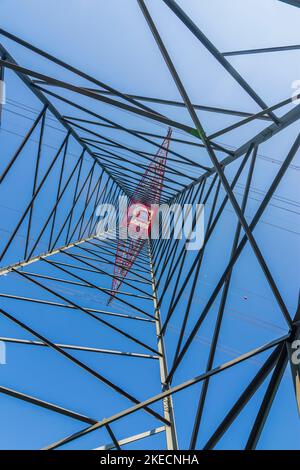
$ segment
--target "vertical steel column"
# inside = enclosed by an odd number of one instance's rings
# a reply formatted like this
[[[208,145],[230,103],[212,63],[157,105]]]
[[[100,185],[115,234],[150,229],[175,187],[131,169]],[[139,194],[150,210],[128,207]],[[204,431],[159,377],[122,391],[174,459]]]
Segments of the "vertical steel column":
[[[168,390],[170,387],[168,382],[166,382],[168,375],[168,369],[165,348],[163,335],[161,333],[162,328],[160,310],[158,304],[158,297],[153,263],[152,259],[151,246],[149,241],[148,251],[149,249],[149,258],[150,266],[154,305],[157,342],[158,351],[160,355],[159,360],[160,376],[162,388],[162,392]],[[169,421],[170,425],[166,425],[165,431],[166,435],[167,447],[168,450],[177,450],[178,446],[176,429],[174,412],[172,395],[163,398],[163,407],[164,417]]]

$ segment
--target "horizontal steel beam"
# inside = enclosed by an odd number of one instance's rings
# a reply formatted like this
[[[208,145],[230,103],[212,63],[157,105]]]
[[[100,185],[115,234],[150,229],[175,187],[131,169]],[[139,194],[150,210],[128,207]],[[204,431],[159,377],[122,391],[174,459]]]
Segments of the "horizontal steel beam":
[[[165,431],[165,427],[163,426],[131,436],[127,438],[124,438],[118,441],[118,442],[120,446],[132,443],[154,435],[158,434]],[[110,450],[115,448],[115,444],[114,443],[111,443],[98,447],[92,450]]]
[[[251,117],[252,113],[236,110],[205,105],[193,104],[193,107],[198,110],[209,112],[244,117]],[[173,100],[164,99],[152,97],[128,94],[125,95],[140,101],[149,102],[165,105],[177,107],[184,108],[186,107],[184,102]],[[101,94],[114,94],[107,91],[96,89],[92,90]],[[264,115],[259,118],[265,120],[271,120],[270,116]],[[171,138],[172,141],[177,139]]]
[[[147,359],[158,359],[159,357],[154,355],[144,354],[139,353],[122,351],[105,349],[84,346],[65,344],[57,343],[53,343],[58,347],[63,349],[67,349],[83,351],[97,353],[113,355],[119,355]],[[48,347],[48,345],[42,342],[22,339],[18,338],[4,337],[0,337],[0,341],[5,342],[33,346],[37,346]]]
[[[32,298],[21,296],[14,295],[10,294],[0,293],[0,297],[8,299],[23,301],[42,304],[50,306],[76,310],[76,307],[70,304],[65,304],[57,302],[41,299]],[[112,312],[105,310],[96,309],[87,307],[83,307],[87,312],[96,313],[103,315],[118,317],[124,319],[136,320],[151,323],[155,323],[154,319],[140,317],[122,313],[116,312]]]
[[[220,161],[220,164],[223,168],[233,162],[238,158],[246,154],[247,150],[253,145],[258,145],[264,143],[284,129],[296,122],[300,119],[300,104],[298,104],[284,115],[280,120],[279,126],[274,123],[264,129],[235,150],[232,156],[227,157]],[[200,176],[192,183],[186,186],[181,192],[188,190],[191,187],[201,182],[205,179],[214,174],[216,170],[212,167],[209,171],[204,173]]]
[[[144,406],[148,406],[171,395],[179,392],[205,380],[206,379],[226,370],[269,349],[281,344],[289,338],[290,334],[287,334],[269,343],[250,351],[211,370],[188,380],[178,385],[172,387],[138,404],[119,412],[114,415],[99,422],[94,425],[60,440],[44,448],[43,450],[50,450],[55,449],[61,446],[87,434],[108,424],[131,414],[139,410]]]
[[[174,0],[163,0],[164,2],[182,22],[201,43],[213,56],[224,68],[233,78],[246,92],[257,104],[262,110],[268,107],[266,104],[248,83],[239,73],[227,60],[220,52],[215,46],[205,35],[200,29],[182,9]],[[268,112],[268,114],[277,125],[279,121],[276,115],[272,112]]]
[[[23,260],[12,264],[8,266],[4,267],[0,269],[0,276],[6,275],[14,269],[19,269],[41,260],[41,259],[49,257],[76,246],[86,242],[95,238],[95,236],[94,236],[79,240],[60,247],[54,249],[40,254],[27,260]]]
[[[234,56],[247,55],[264,53],[279,52],[294,50],[298,50],[300,49],[300,45],[291,45],[289,46],[282,46],[265,48],[253,49],[244,50],[234,51],[223,52],[222,55],[225,56]]]
[[[287,4],[300,8],[300,1],[298,0],[278,0],[280,1]]]
[[[80,145],[97,163],[101,168],[105,170],[106,174],[110,176],[113,181],[117,184],[119,183],[117,181],[110,173],[95,157],[93,153],[90,149],[80,138],[72,126],[63,119],[61,115],[56,108],[46,97],[41,91],[36,88],[27,74],[22,72],[21,69],[17,70],[19,66],[15,60],[5,47],[0,43],[0,53],[4,58],[10,62],[16,73],[23,82],[39,100],[42,103],[47,106],[48,109],[60,123],[72,136]]]
[[[197,132],[193,128],[182,123],[177,122],[157,113],[150,113],[138,108],[126,104],[120,101],[117,101],[89,90],[55,78],[18,65],[14,62],[0,59],[0,65],[15,71],[21,75],[35,77],[45,81],[45,84],[54,85],[96,100],[133,113],[167,125],[173,127],[183,130],[190,134],[197,136]],[[32,85],[37,92],[43,88]],[[65,125],[66,125],[75,132],[73,128],[65,121]],[[84,146],[80,138],[76,135],[82,146]],[[88,152],[94,157],[91,151]]]
[[[7,395],[30,403],[41,407],[58,413],[81,421],[90,424],[94,424],[98,421],[88,417],[67,409],[53,404],[39,399],[24,393],[11,389],[6,387],[0,386],[0,392]]]

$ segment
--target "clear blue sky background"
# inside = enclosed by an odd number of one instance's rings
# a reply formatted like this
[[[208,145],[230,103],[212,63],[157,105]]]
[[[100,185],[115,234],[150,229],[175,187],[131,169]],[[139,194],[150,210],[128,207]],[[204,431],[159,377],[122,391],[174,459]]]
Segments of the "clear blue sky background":
[[[180,99],[136,2],[132,0],[68,0],[36,1],[0,0],[1,27],[98,78],[104,82],[124,92],[173,99]],[[299,44],[300,10],[274,0],[202,0],[180,0],[180,4],[221,51]],[[129,404],[126,400],[118,399],[105,387],[50,351],[14,345],[7,345],[7,366],[0,366],[2,384],[56,403],[100,419]],[[238,355],[284,334],[286,325],[253,253],[248,245],[236,265],[215,365],[223,363]],[[160,0],[147,1],[153,17],[193,102],[201,104],[258,112],[258,107],[175,17]],[[254,233],[292,315],[296,309],[299,286],[299,176],[300,162],[298,154]],[[2,448],[39,448],[80,429],[82,424],[1,395],[0,410],[2,421],[0,432]],[[111,348],[132,348],[131,344],[116,337],[109,330],[100,335],[90,320],[82,320],[80,313],[68,314],[33,305],[25,311],[18,302],[4,301],[6,308],[55,341]],[[235,57],[229,60],[269,106],[291,96],[293,82],[300,79],[300,50],[280,53]],[[249,382],[267,355],[263,354],[212,379],[199,445],[203,444],[242,390]],[[157,364],[151,361],[75,353],[80,358],[127,388],[141,399],[159,392]],[[299,449],[299,425],[289,368],[286,372],[258,447],[272,449]],[[37,100],[8,72],[6,105],[1,133],[3,158],[1,169],[31,123],[7,111],[21,112],[32,118],[40,108]],[[224,254],[224,246],[229,246],[235,229],[235,215],[229,205],[208,247],[199,284],[199,299],[194,304],[188,328],[190,330],[228,259]],[[298,122],[259,148],[259,156],[246,215],[250,221],[299,130]],[[10,191],[1,192],[1,246],[5,242],[25,202],[34,167],[25,158],[15,173],[18,183],[8,180]],[[217,309],[215,305],[178,372],[175,384],[204,371]],[[267,382],[255,396],[220,442],[218,448],[243,448]],[[181,448],[189,444],[189,434],[199,395],[199,385],[175,397],[175,405]],[[21,64],[56,77],[83,84],[79,79],[3,38],[3,43]],[[144,414],[137,426],[138,413],[112,426],[119,438],[155,427],[158,423]],[[165,133],[165,126],[150,123],[101,104],[102,113],[130,126]],[[221,137],[218,142],[236,148],[267,125],[262,121]],[[198,112],[207,134],[234,123],[239,118]],[[1,292],[11,292],[17,288],[19,295],[33,296],[38,292],[29,285],[10,275],[1,280]],[[110,441],[106,432],[102,430],[66,447],[92,448]],[[172,357],[185,299],[173,317],[167,340],[168,354]],[[125,327],[155,346],[154,328],[140,322]],[[1,318],[1,335],[28,338],[25,333]],[[155,107],[180,121],[191,124],[187,114],[182,109]],[[135,448],[150,448],[164,446],[161,434],[137,444]],[[71,292],[84,304],[101,308],[101,299],[83,298],[75,287]],[[58,147],[61,137],[58,124],[56,131],[48,128],[47,141]],[[5,264],[19,256],[18,247],[19,240]],[[38,208],[41,214],[47,209],[47,194]],[[198,151],[188,148],[190,158],[199,159]],[[79,155],[79,146],[74,143],[71,148],[73,155]],[[236,170],[237,163],[228,170],[229,180]],[[33,111],[17,108],[20,104],[33,107]],[[278,114],[283,116],[294,104],[282,109]],[[91,109],[99,110],[101,105],[89,102]],[[120,141],[131,144],[130,137],[121,136]],[[201,151],[201,162],[208,163],[208,157]],[[33,152],[37,145],[33,139],[29,147]],[[44,147],[45,162],[51,149]],[[60,104],[60,110],[65,113],[68,109]],[[238,198],[242,191],[241,187],[236,189]],[[41,273],[45,267],[33,267]],[[239,183],[245,184],[245,174]],[[88,100],[77,98],[82,104]]]

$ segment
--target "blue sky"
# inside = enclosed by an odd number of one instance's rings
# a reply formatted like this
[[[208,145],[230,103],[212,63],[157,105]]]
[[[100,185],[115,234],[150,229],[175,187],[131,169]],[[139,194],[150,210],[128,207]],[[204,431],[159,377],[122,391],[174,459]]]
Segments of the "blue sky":
[[[1,27],[94,76],[123,92],[179,100],[178,93],[136,2],[132,0],[76,0],[30,1],[1,0]],[[0,367],[2,384],[101,419],[128,405],[126,400],[117,398],[103,385],[51,351],[41,348],[7,345],[7,365]],[[299,10],[276,0],[210,1],[181,0],[177,1],[221,51],[299,44]],[[232,286],[215,361],[217,365],[286,333],[285,322],[252,251],[247,244],[233,273]],[[258,112],[258,107],[168,9],[160,0],[148,1],[150,11],[191,98],[194,103]],[[255,231],[255,236],[291,314],[296,310],[299,286],[299,151]],[[0,407],[3,418],[0,434],[3,448],[39,448],[78,430],[82,424],[1,395]],[[91,319],[83,318],[81,312],[60,312],[47,307],[3,300],[3,306],[55,341],[109,348],[117,344],[121,348],[131,348],[131,344],[105,329],[97,331]],[[234,57],[229,60],[269,106],[291,96],[293,82],[300,79],[300,50],[286,52]],[[96,369],[116,380],[142,399],[159,392],[156,362],[77,352],[73,353]],[[212,379],[199,445],[203,444],[243,388],[251,379],[267,355],[263,354],[251,360]],[[37,99],[8,71],[7,98],[0,135],[3,155],[1,169],[26,132],[32,119],[41,108]],[[259,448],[299,448],[299,422],[288,367],[259,444]],[[228,260],[224,247],[230,246],[237,222],[232,207],[228,204],[206,252],[199,284],[199,298],[195,299],[187,330],[188,334]],[[259,147],[250,200],[246,211],[247,221],[251,219],[299,131],[298,122]],[[1,247],[6,240],[27,200],[33,172],[33,164],[29,157],[37,145],[34,137],[1,194]],[[217,311],[216,303],[173,382],[178,383],[203,371],[207,358],[212,329]],[[267,383],[261,388],[219,444],[217,448],[243,448]],[[84,81],[3,38],[3,43],[22,66],[85,86]],[[187,447],[199,392],[199,384],[174,398],[181,448]],[[78,102],[116,121],[164,134],[167,126],[150,122],[83,97],[77,97]],[[120,438],[157,426],[156,421],[140,411],[112,426]],[[224,135],[216,141],[231,148],[236,148],[267,126],[265,122],[259,121]],[[1,279],[1,292],[34,297],[39,291],[13,274]],[[230,116],[198,112],[203,128],[210,134],[240,119]],[[58,147],[62,137],[61,125],[48,122],[43,158],[44,169],[53,149],[48,146]],[[186,299],[183,298],[174,315],[166,340],[168,355],[171,360]],[[70,448],[92,448],[110,441],[104,429],[65,447]],[[154,327],[143,322],[127,323],[125,328],[155,346]],[[73,286],[69,292],[84,305],[102,309],[106,298],[84,296]],[[187,111],[156,105],[156,109],[181,122],[191,125]],[[29,338],[28,334],[1,318],[1,336]],[[164,439],[162,434],[135,444],[136,448],[163,447]],[[37,211],[42,220],[53,195],[50,190],[42,195]],[[22,238],[17,238],[13,249],[4,261],[5,265],[21,257]],[[204,151],[188,148],[190,158],[208,164],[209,160]],[[79,144],[71,142],[69,166],[80,153]],[[239,201],[246,177],[244,172],[235,191]],[[239,160],[227,169],[229,180],[238,168]],[[30,270],[45,274],[46,266],[34,266]],[[132,137],[123,135],[119,142],[130,145]],[[55,102],[62,113],[69,112],[68,106]],[[280,117],[296,104],[290,104],[277,113]],[[138,300],[136,305],[151,310],[151,305]],[[57,175],[55,171],[48,186],[54,188]],[[124,312],[122,305],[116,305],[118,311]],[[44,251],[43,239],[38,247]],[[170,299],[171,291],[165,301],[165,307]],[[184,137],[179,130],[175,136]],[[107,131],[113,139],[113,131]],[[185,269],[189,268],[189,257]]]

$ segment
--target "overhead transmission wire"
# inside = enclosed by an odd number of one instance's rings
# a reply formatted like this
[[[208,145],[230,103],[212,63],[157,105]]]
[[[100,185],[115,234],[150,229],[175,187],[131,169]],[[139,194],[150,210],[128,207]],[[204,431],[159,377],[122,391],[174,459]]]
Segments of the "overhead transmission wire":
[[[36,114],[39,112],[37,109],[32,107],[28,105],[25,105],[20,102],[16,100],[11,99],[7,99],[7,103],[11,103],[11,105],[16,107],[20,107],[33,113]],[[271,163],[280,165],[282,163],[280,160],[258,153],[257,156],[259,158],[267,161]],[[236,148],[230,144],[223,142],[217,141],[215,142],[229,149],[234,151]],[[151,124],[155,125],[161,129],[166,130],[167,126],[163,124],[156,122],[152,122]],[[186,136],[186,134],[183,130],[177,129],[173,129],[173,132],[176,133],[183,135],[181,136]],[[292,164],[288,167],[300,172],[300,166]],[[149,123],[148,119],[141,116],[138,117],[143,120],[148,123]],[[48,117],[48,119],[57,122],[57,120],[53,117]],[[121,110],[127,113],[131,115],[130,111]],[[62,131],[64,130],[56,128],[57,130]],[[27,116],[23,116],[29,119],[31,119]],[[196,141],[198,144],[197,138]],[[193,136],[188,136],[191,137]]]
[[[32,112],[37,113],[36,109],[18,102],[15,100],[8,100],[19,104],[15,106],[30,110]],[[270,163],[281,164],[280,160],[277,160],[271,157],[268,157],[261,155],[262,159],[267,159]],[[186,165],[183,161],[182,163],[177,163],[173,164],[174,168],[176,167],[180,169],[186,169]],[[53,126],[47,125],[47,127],[57,130],[64,133],[64,130]],[[13,133],[21,137],[25,137],[24,136],[13,131],[3,128],[7,132]],[[290,168],[299,171],[300,167],[295,165],[290,165]],[[129,156],[123,152],[125,151],[118,151],[122,157]],[[292,205],[294,204],[300,207],[300,204],[297,203],[297,201],[290,200]],[[57,122],[57,120],[48,116],[48,120],[53,120],[51,121]],[[198,174],[195,168],[194,172],[195,176],[199,176],[199,172]],[[5,110],[14,114],[19,114],[7,109]],[[24,115],[19,115],[29,119],[32,119]],[[189,173],[193,172],[189,165]],[[70,153],[70,155],[78,157],[71,153]],[[274,198],[278,199],[278,196],[274,196]],[[183,134],[183,131],[177,131]],[[51,146],[47,145],[51,148],[56,148]],[[161,127],[163,125],[157,124]],[[257,189],[255,191],[262,191]],[[264,195],[265,193],[260,192]],[[233,149],[235,147],[230,147]],[[252,188],[251,191],[254,191]],[[125,162],[124,163],[125,166]]]
[[[13,106],[17,107],[35,114],[38,113],[38,110],[28,105],[26,105],[16,100],[8,99],[7,102]],[[273,198],[287,205],[290,205],[296,207],[300,207],[300,203],[291,199],[274,195]],[[261,222],[298,235],[300,235],[300,233],[277,224],[273,224],[266,221]],[[258,153],[258,157],[271,163],[276,164],[281,164],[280,160],[265,156]],[[23,138],[25,136],[21,134],[2,127],[1,130]],[[290,209],[281,207],[271,203],[271,205],[282,210],[300,215],[299,213]],[[186,169],[188,167],[190,175],[191,171],[191,167],[183,162],[181,164],[177,163],[176,166],[182,169]],[[31,117],[13,111],[6,108],[5,110],[12,113],[31,120]],[[64,132],[64,129],[46,124],[46,126],[60,132]],[[255,192],[261,195],[266,194],[262,190],[251,188],[251,192]],[[299,171],[300,167],[295,165],[290,165],[289,167],[294,170]],[[49,121],[58,122],[55,118],[47,115],[47,120]],[[53,149],[57,148],[43,142],[43,146]],[[165,125],[155,122],[154,124],[161,128],[165,129]],[[234,149],[233,146],[219,142],[219,143],[232,149]],[[185,135],[184,131],[176,129],[174,131],[179,133]],[[78,158],[78,156],[70,152],[68,153],[71,157]],[[250,199],[258,201],[260,200],[252,196],[249,196]],[[128,156],[123,152],[118,151],[121,156]],[[84,157],[85,161],[89,161],[88,157]],[[242,188],[242,184],[236,185]],[[148,119],[140,117],[146,121]],[[37,143],[34,139],[29,139]],[[199,173],[194,175],[199,177]],[[122,165],[120,168],[124,168]],[[15,210],[12,207],[11,210]]]
[[[300,235],[300,233],[291,229],[289,229],[281,225],[275,224],[265,221],[261,221],[261,223],[267,224],[291,233],[298,235]],[[287,212],[293,213],[297,215],[300,215],[299,213],[290,209],[286,208],[270,203],[270,207],[271,206],[275,207]],[[300,205],[298,206],[298,202],[293,200],[289,200],[292,202],[287,203],[284,199],[288,198],[282,198],[282,201],[278,195],[276,198],[282,202],[288,205],[292,205],[294,206],[300,207]],[[25,137],[20,134],[13,131],[8,130],[2,127],[0,130],[16,135],[20,137]],[[57,150],[57,148],[48,144],[44,143],[41,145],[52,149]],[[78,158],[78,155],[71,153],[67,153],[74,158]],[[248,198],[256,201],[260,201],[260,200],[252,196]],[[9,206],[5,206],[6,209],[11,210],[15,210],[14,208],[10,208]],[[28,139],[33,142],[38,143],[38,141],[33,139]],[[229,209],[224,209],[228,212],[234,212]],[[261,195],[267,194],[260,190],[256,191],[261,191]],[[83,159],[86,161],[89,161],[88,157]],[[235,192],[239,195],[240,193]]]

